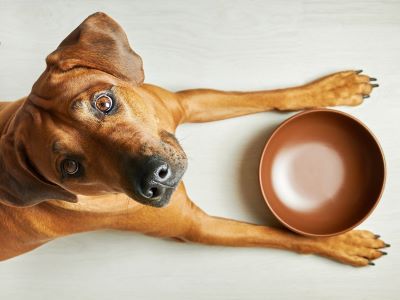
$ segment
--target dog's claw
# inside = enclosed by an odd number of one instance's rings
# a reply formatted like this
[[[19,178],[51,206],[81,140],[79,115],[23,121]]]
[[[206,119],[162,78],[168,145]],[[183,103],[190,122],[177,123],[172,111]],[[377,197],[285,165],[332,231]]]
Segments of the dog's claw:
[[[377,234],[375,234],[374,237],[376,239],[380,238],[381,236]]]
[[[372,266],[375,266],[375,263],[371,261],[369,261],[368,264]]]
[[[364,100],[365,99],[371,97],[368,95],[363,95]]]
[[[391,247],[391,245],[386,243],[384,245],[385,248]]]
[[[361,69],[354,72],[357,74],[359,74],[363,72],[363,70]]]
[[[371,84],[371,86],[372,88],[379,87],[379,84]]]
[[[383,251],[378,251],[383,255],[387,255],[387,252]]]
[[[369,81],[377,81],[377,78],[369,78]]]

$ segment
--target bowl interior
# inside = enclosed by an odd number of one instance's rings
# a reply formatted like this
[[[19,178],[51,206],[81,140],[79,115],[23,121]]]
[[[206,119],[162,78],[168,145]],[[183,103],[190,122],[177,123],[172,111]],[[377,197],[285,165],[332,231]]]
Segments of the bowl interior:
[[[385,175],[385,162],[380,146],[370,131],[359,121],[344,113],[337,111],[324,109],[308,111],[296,115],[282,124],[273,134],[265,146],[260,165],[260,180],[262,192],[268,205],[277,218],[285,225],[296,232],[308,235],[329,235],[338,234],[354,227],[367,217],[379,200],[384,185]]]

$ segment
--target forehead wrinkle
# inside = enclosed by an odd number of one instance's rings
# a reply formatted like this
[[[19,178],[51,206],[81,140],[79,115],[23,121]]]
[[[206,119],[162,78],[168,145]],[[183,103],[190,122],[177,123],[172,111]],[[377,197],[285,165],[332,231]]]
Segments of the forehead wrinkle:
[[[78,67],[66,72],[52,72],[51,70],[45,71],[33,86],[31,94],[38,96],[39,98],[55,100],[58,99],[58,102],[63,102],[69,99],[72,99],[78,96],[81,92],[89,89],[99,84],[106,82],[113,85],[118,84],[121,80],[112,75],[96,69],[78,68]]]
[[[65,132],[56,132],[56,136],[57,137],[53,138],[53,141],[51,145],[51,149],[54,154],[70,154],[83,155],[84,152],[82,147],[79,142],[80,139],[78,138],[76,134],[65,134]],[[73,131],[72,127],[70,130]]]

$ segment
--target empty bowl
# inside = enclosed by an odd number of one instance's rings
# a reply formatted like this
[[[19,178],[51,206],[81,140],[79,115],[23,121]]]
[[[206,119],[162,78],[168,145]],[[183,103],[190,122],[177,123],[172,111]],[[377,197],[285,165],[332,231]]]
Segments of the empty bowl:
[[[316,109],[302,112],[293,116],[281,124],[273,133],[265,145],[260,164],[259,174],[262,193],[267,204],[272,212],[286,227],[300,234],[311,236],[328,236],[340,234],[353,228],[361,223],[373,210],[377,204],[383,191],[385,179],[385,163],[382,150],[377,140],[368,128],[357,119],[343,112],[327,109]]]

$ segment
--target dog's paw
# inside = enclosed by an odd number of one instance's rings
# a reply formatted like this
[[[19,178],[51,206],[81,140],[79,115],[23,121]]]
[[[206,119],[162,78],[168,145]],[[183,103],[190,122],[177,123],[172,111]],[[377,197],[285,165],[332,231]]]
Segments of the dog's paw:
[[[374,265],[373,260],[387,254],[387,253],[379,249],[391,246],[380,239],[380,236],[364,230],[353,230],[338,236],[323,238],[318,241],[319,247],[319,254],[326,257],[339,261],[343,263],[358,267],[370,265]]]
[[[369,77],[369,76],[362,74],[362,70],[356,71],[345,71],[332,74],[319,79],[305,86],[308,92],[308,95],[311,99],[311,106],[315,107],[336,106],[342,105],[353,106],[361,104],[365,98],[368,98],[374,88],[380,86],[374,82],[376,82],[376,78]]]

